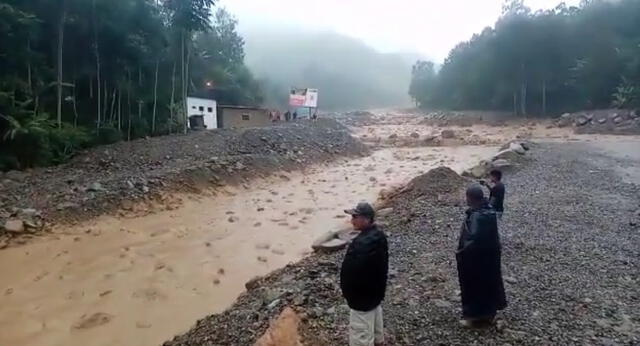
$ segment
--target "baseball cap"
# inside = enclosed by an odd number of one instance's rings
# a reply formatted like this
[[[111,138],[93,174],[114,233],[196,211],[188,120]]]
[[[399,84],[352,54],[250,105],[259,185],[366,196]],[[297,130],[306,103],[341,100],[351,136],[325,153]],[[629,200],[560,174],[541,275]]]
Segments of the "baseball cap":
[[[364,202],[360,202],[355,208],[351,209],[344,210],[345,213],[354,216],[364,216],[372,218],[376,217],[375,216],[375,211],[373,207],[368,203]]]

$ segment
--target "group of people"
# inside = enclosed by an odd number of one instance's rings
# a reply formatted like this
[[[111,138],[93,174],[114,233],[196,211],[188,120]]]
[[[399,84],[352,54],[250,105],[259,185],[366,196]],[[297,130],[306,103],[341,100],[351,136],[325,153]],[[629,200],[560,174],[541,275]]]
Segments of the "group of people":
[[[505,309],[507,304],[501,270],[501,248],[498,226],[504,211],[505,186],[502,182],[502,172],[494,169],[490,174],[490,182],[482,181],[467,188],[466,193],[467,208],[460,233],[457,249],[455,253],[461,294],[462,312],[461,326],[473,328],[490,325],[494,321],[497,311]],[[351,215],[352,227],[359,232],[348,248],[343,261],[340,273],[340,287],[350,309],[349,326],[349,346],[384,346],[384,336],[382,303],[385,297],[388,274],[388,243],[384,232],[375,224],[375,210],[369,203],[361,202],[353,209],[344,212]],[[489,188],[489,199],[486,198],[482,186]]]
[[[293,121],[297,120],[298,115],[297,111],[292,112],[288,110],[283,114],[279,110],[275,110],[270,112],[270,117],[272,122],[287,121],[285,122]]]
[[[293,113],[289,110],[287,110],[284,114],[282,113],[278,110],[273,110],[271,111],[270,112],[270,118],[272,122],[274,122],[287,121],[285,122],[296,121],[298,118],[298,113],[294,109]],[[310,117],[311,120],[316,121],[318,118],[318,112],[317,108],[316,108],[313,113]]]

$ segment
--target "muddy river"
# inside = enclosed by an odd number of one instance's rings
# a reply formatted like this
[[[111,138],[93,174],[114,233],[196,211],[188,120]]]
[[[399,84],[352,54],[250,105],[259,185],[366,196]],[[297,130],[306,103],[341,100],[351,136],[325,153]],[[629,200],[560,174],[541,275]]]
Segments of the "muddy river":
[[[419,174],[439,165],[445,165],[459,171],[495,153],[497,148],[486,146],[460,146],[456,147],[403,149],[397,148],[380,150],[365,158],[339,161],[330,165],[311,168],[303,172],[275,175],[272,179],[255,181],[245,188],[229,188],[214,196],[178,196],[184,201],[178,209],[140,217],[120,218],[105,216],[71,228],[58,229],[52,234],[21,247],[0,251],[0,326],[0,345],[157,345],[192,326],[197,319],[229,307],[243,290],[245,282],[256,276],[265,274],[308,255],[312,241],[324,232],[349,227],[342,210],[362,200],[374,201],[380,190],[404,183]]]

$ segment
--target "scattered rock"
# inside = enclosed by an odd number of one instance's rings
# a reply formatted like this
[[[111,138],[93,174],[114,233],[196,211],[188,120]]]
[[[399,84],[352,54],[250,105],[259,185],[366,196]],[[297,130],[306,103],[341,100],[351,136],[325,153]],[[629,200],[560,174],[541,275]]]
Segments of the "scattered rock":
[[[239,219],[239,218],[235,216],[231,216],[226,220],[230,223],[234,223],[240,220]]]
[[[6,232],[13,233],[23,233],[25,230],[25,226],[23,221],[21,220],[15,219],[11,219],[6,221],[3,227]]]
[[[491,162],[483,160],[475,166],[463,172],[463,176],[468,176],[474,178],[483,178],[487,176],[492,167],[492,166]]]
[[[97,312],[89,316],[84,315],[71,327],[74,329],[89,329],[103,325],[109,323],[114,317],[113,315],[106,313],[101,312]]]
[[[451,303],[441,299],[433,299],[432,302],[435,306],[442,308],[451,308],[452,306],[452,304]]]
[[[393,213],[394,209],[392,208],[383,208],[385,209],[378,210],[376,213],[377,216],[384,217],[389,215]]]
[[[349,241],[339,237],[339,232],[330,231],[321,236],[314,241],[311,247],[314,251],[319,252],[332,252],[337,251],[346,247]]]
[[[261,285],[261,277],[255,277],[245,283],[245,287],[247,291],[252,290],[260,287]]]
[[[256,244],[256,249],[261,250],[266,250],[270,249],[271,245],[267,243],[260,243]]]
[[[503,169],[511,167],[512,165],[510,162],[504,159],[499,159],[492,161],[491,165],[495,168],[499,169]]]
[[[585,116],[583,115],[581,115],[577,117],[575,121],[576,126],[584,126],[589,123],[590,120]]]
[[[517,153],[511,150],[507,149],[502,151],[495,155],[492,159],[494,161],[502,159],[507,161],[510,162],[515,162],[520,159],[520,154]]]
[[[136,321],[136,328],[144,329],[151,328],[152,324],[151,323],[138,321],[137,323]]]
[[[97,182],[93,182],[86,190],[88,192],[96,192],[105,191],[101,183]]]
[[[517,284],[518,282],[519,281],[515,278],[510,276],[505,276],[504,279],[504,281],[510,284]]]
[[[441,137],[445,139],[451,139],[456,137],[456,135],[455,131],[451,130],[443,130],[441,133]]]
[[[527,150],[523,147],[521,143],[515,142],[514,142],[510,144],[509,149],[510,150],[516,153],[521,155],[525,155]]]

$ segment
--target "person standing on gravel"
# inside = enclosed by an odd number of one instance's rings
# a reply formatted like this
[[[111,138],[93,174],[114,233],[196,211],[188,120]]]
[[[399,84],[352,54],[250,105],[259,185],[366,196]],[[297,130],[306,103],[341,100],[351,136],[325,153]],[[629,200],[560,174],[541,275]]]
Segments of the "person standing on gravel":
[[[480,181],[490,190],[490,195],[489,202],[496,212],[498,220],[501,220],[503,215],[504,209],[505,187],[502,181],[502,173],[500,170],[494,169],[489,174],[491,181],[491,186],[484,181]]]
[[[358,204],[355,209],[345,210],[346,213],[352,216],[351,222],[355,230],[360,232],[349,246],[343,261],[340,274],[340,285],[342,293],[350,308],[349,339],[349,346],[380,346],[384,344],[383,318],[381,304],[385,296],[388,273],[388,245],[386,236],[375,224],[375,211],[371,205],[363,202]]]
[[[498,231],[496,211],[492,209],[485,197],[482,188],[478,185],[473,185],[466,190],[466,197],[469,208],[466,212],[466,218],[462,225],[456,257],[458,273],[462,302],[462,317],[461,324],[466,327],[476,327],[490,324],[494,319],[497,311],[506,308],[506,299],[501,271],[501,248]]]

